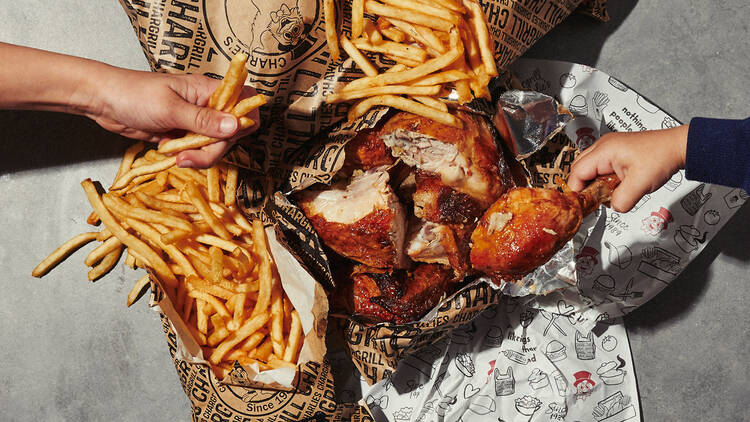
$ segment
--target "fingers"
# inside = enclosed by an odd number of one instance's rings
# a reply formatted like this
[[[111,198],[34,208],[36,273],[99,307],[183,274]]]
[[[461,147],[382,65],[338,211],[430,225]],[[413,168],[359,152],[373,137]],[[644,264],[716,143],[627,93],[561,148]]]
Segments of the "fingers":
[[[177,167],[183,167],[206,168],[210,167],[219,161],[230,147],[232,146],[233,142],[227,141],[222,141],[202,147],[198,150],[181,151],[177,156]]]
[[[611,160],[609,158],[609,151],[605,148],[596,148],[596,145],[587,149],[585,153],[579,156],[573,164],[567,182],[570,189],[577,192],[582,190],[587,184],[587,182],[593,179],[599,175],[604,175],[614,173],[614,171]]]
[[[618,187],[612,193],[610,201],[611,208],[618,212],[624,213],[630,211],[637,202],[645,195],[651,192],[650,186],[647,184],[637,182],[642,179],[631,173],[628,177],[624,178]]]
[[[234,135],[237,131],[239,127],[239,122],[236,116],[206,107],[202,107],[186,102],[181,102],[179,108],[172,115],[175,120],[175,127],[187,130],[194,133],[216,138],[228,138]]]

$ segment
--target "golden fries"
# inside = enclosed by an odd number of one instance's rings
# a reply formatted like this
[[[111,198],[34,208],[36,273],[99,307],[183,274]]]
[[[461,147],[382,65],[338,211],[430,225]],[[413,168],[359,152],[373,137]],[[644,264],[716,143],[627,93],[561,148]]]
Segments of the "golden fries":
[[[323,0],[325,27],[325,33],[330,52],[330,57],[332,62],[336,62],[338,60],[340,53],[337,36],[336,13],[334,0]]]
[[[285,367],[294,368],[304,339],[298,317],[283,289],[269,249],[264,227],[259,220],[249,222],[235,204],[239,175],[237,167],[224,164],[205,170],[175,168],[175,159],[137,143],[127,149],[110,192],[101,193],[89,178],[80,183],[94,211],[86,219],[90,225],[104,223],[100,231],[83,233],[66,242],[34,268],[32,275],[39,278],[77,249],[94,240],[101,242],[83,260],[91,269],[88,273],[89,280],[96,280],[111,270],[126,250],[125,265],[132,267],[147,267],[167,296],[219,376],[228,373],[236,360],[244,365],[257,364],[261,371]],[[240,57],[232,62],[225,78],[209,101],[211,106],[241,116],[265,103],[265,97],[259,96],[237,101],[245,76],[244,59]],[[138,280],[127,295],[127,306],[131,306],[151,284],[149,274]],[[430,95],[438,86],[403,86],[407,90]]]
[[[96,239],[98,232],[87,232],[75,236],[64,243],[53,252],[32,270],[32,276],[37,277],[42,277],[74,251],[86,244]]]
[[[445,116],[451,112],[443,101],[465,103],[479,97],[489,99],[488,85],[490,78],[498,75],[494,57],[494,44],[489,32],[486,19],[478,0],[353,0],[352,5],[352,30],[351,39],[341,36],[333,38],[327,33],[332,52],[340,44],[366,76],[348,83],[341,91],[329,94],[325,100],[330,103],[363,99],[356,104],[349,113],[350,120],[365,113],[365,106],[385,105],[431,118],[436,115],[442,123],[458,125],[461,120]],[[381,73],[361,51],[379,54],[397,64]],[[428,94],[403,89],[404,85],[419,86],[438,86],[438,91]],[[438,97],[445,95],[455,89],[455,93],[440,101]],[[394,100],[394,95],[407,101]],[[376,21],[370,20],[374,14]],[[380,99],[367,101],[376,97]]]

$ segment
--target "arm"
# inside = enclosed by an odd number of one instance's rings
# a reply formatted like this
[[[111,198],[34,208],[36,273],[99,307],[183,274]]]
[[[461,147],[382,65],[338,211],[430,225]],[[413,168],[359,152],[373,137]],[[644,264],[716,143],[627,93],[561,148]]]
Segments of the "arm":
[[[691,120],[687,141],[685,170],[688,179],[717,184],[742,188],[746,191],[750,190],[750,118],[743,120],[732,120],[701,118],[695,118]]]
[[[85,59],[1,43],[0,54],[4,63],[0,68],[0,109],[8,108],[57,111],[88,116],[105,129],[131,138],[157,142],[170,138],[172,129],[181,129],[225,140],[194,151],[184,151],[178,155],[178,165],[185,167],[207,167],[219,160],[232,143],[231,139],[238,131],[238,121],[234,116],[207,107],[208,99],[219,82],[210,78],[198,75],[172,75],[128,70]],[[253,88],[246,88],[243,97],[255,94]],[[257,123],[259,119],[256,109],[251,117]]]

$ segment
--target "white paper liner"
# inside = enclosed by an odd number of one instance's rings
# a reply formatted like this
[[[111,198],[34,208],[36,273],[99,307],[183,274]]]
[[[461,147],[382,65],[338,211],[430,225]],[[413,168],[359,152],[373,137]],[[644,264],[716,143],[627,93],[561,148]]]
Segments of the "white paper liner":
[[[561,251],[576,266],[548,278],[545,288],[576,273],[577,285],[541,296],[507,297],[496,307],[488,309],[472,322],[454,331],[450,339],[445,339],[402,361],[393,376],[363,390],[365,403],[378,421],[582,421],[615,422],[640,420],[640,408],[628,338],[620,317],[649,300],[674,280],[748,198],[743,190],[687,181],[681,170],[662,188],[642,199],[630,213],[620,214],[604,207],[584,220],[571,249]],[[680,123],[617,79],[591,67],[563,62],[521,59],[512,67],[525,87],[554,96],[577,116],[565,131],[584,148],[607,131],[629,131],[668,128]],[[517,288],[504,287],[509,294],[521,295],[528,284]]]

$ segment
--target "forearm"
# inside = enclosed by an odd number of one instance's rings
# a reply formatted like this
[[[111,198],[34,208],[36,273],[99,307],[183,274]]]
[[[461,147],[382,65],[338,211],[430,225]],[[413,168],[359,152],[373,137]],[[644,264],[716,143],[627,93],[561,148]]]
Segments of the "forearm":
[[[94,106],[96,82],[104,74],[117,69],[99,62],[10,44],[0,43],[0,57],[3,63],[0,67],[0,109],[28,109],[58,111],[79,114],[89,113]]]

